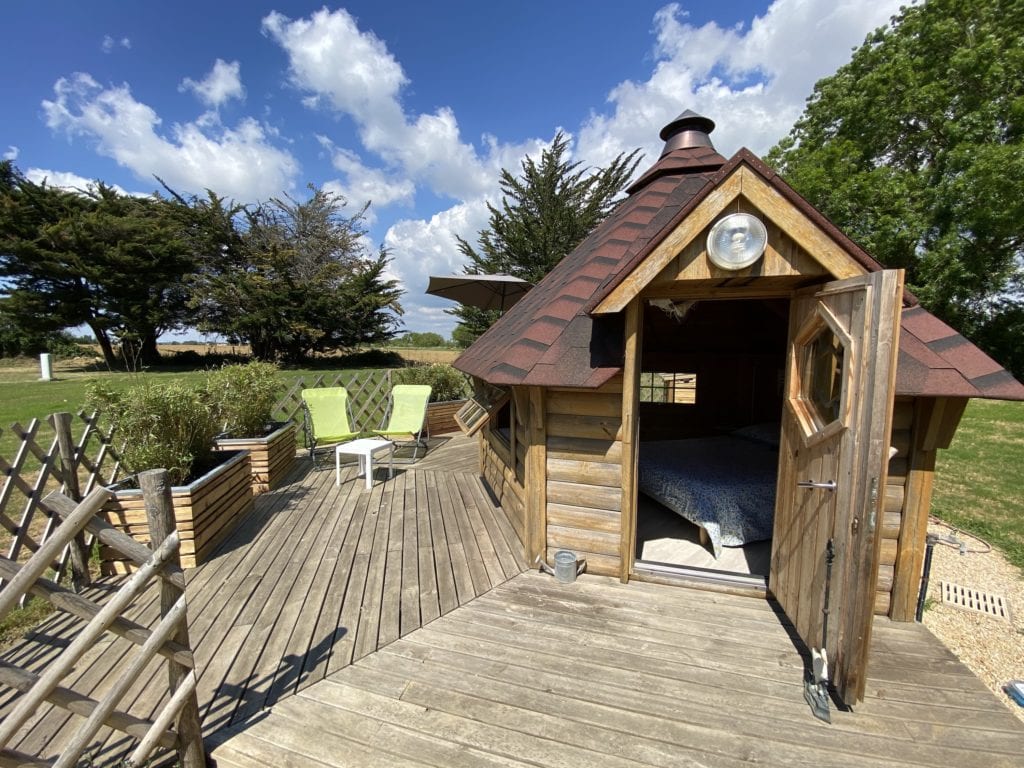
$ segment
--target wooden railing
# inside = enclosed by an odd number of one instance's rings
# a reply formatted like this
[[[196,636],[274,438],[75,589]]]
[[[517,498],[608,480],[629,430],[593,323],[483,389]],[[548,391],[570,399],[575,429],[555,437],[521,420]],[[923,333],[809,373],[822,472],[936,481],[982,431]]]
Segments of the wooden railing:
[[[147,515],[154,545],[152,550],[113,528],[96,514],[112,494],[103,486],[92,490],[80,504],[55,490],[38,502],[54,519],[63,519],[25,564],[0,556],[0,572],[8,582],[0,594],[0,616],[5,616],[28,594],[45,598],[58,608],[86,622],[68,646],[39,673],[0,661],[0,683],[22,692],[0,723],[0,765],[52,765],[65,768],[78,765],[99,730],[105,726],[128,735],[138,742],[127,761],[132,765],[144,765],[157,749],[175,751],[184,768],[201,768],[205,763],[195,690],[196,677],[186,621],[185,579],[178,560],[179,538],[174,526],[166,470],[153,470],[139,475],[147,503]],[[60,553],[85,530],[119,551],[138,567],[138,571],[101,604],[43,577]],[[105,632],[114,632],[139,648],[122,662],[119,673],[101,700],[59,685]],[[7,748],[13,737],[45,701],[85,719],[62,745],[60,754],[53,763]],[[148,720],[117,708],[157,654],[167,661],[170,694],[162,708]],[[155,579],[160,579],[160,620],[153,629],[145,628],[122,615]]]
[[[33,419],[26,428],[17,423],[9,427],[19,441],[12,460],[0,455],[0,470],[4,477],[0,493],[0,522],[7,534],[7,559],[16,562],[28,560],[49,539],[58,521],[40,502],[49,490],[58,489],[75,502],[99,486],[108,485],[117,479],[120,471],[119,455],[111,443],[111,433],[100,428],[97,413],[76,415],[82,430],[76,440],[73,431],[75,417],[68,413],[56,413],[47,419],[55,434],[48,445],[41,444],[39,419]],[[59,580],[71,563],[71,581],[77,589],[90,582],[85,561],[89,543],[84,536],[79,536],[54,556],[51,564]],[[6,580],[0,577],[0,586]]]

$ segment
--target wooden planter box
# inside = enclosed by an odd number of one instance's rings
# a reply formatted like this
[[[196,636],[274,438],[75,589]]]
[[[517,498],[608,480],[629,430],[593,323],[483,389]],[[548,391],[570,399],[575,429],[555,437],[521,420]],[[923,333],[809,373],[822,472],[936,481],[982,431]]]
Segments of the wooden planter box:
[[[430,436],[459,431],[459,427],[455,421],[454,416],[467,400],[450,401],[429,403],[427,409],[427,422]]]
[[[176,526],[181,539],[180,555],[182,567],[193,567],[204,562],[216,547],[253,508],[253,498],[249,451],[239,451],[232,455],[226,455],[226,461],[187,486],[176,486],[171,489]],[[149,532],[141,490],[117,490],[115,496],[103,508],[106,519],[113,525],[126,532],[138,541],[149,544]],[[132,571],[129,563],[123,559],[112,549],[101,547],[101,564],[104,574],[122,574]]]
[[[292,469],[296,456],[296,425],[291,422],[280,423],[277,429],[265,437],[257,438],[229,438],[215,440],[215,450],[224,451],[249,450],[250,456],[253,494],[258,495],[278,487]]]

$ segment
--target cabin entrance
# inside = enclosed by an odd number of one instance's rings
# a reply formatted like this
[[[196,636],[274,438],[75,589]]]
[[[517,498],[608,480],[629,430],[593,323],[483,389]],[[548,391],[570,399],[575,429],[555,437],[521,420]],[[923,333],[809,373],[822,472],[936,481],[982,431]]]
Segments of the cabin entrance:
[[[769,577],[790,306],[788,297],[719,300],[647,300],[644,305],[639,400],[635,571],[684,574],[690,578],[764,589]]]
[[[899,271],[885,270],[798,290],[791,298],[699,301],[646,300],[639,365],[634,573],[670,573],[735,587],[770,590],[808,647],[826,647],[834,665],[833,684],[846,704],[862,699],[880,542],[878,516],[889,455],[902,280]],[[826,639],[822,616],[831,615]]]

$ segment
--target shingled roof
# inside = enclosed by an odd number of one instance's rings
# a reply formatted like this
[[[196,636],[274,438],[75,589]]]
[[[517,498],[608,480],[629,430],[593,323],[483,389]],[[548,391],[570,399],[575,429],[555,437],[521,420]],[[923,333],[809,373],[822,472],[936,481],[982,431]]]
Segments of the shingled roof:
[[[708,135],[715,123],[687,110],[660,132],[667,145],[658,161],[627,189],[628,198],[514,307],[503,316],[456,360],[455,367],[492,384],[597,388],[623,371],[623,315],[598,316],[591,314],[600,301],[609,295],[712,190],[741,164],[748,166],[870,272],[883,268],[750,151],[743,148],[728,161],[714,150]],[[1024,401],[1024,387],[987,355],[918,305],[910,293],[905,295],[896,383],[897,395],[976,397]]]

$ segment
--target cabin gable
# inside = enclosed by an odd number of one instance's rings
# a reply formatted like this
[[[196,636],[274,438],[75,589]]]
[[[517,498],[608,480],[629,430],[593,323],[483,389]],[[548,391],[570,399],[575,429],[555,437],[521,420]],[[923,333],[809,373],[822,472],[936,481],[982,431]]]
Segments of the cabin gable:
[[[715,185],[686,216],[653,247],[643,261],[636,265],[592,310],[595,315],[620,313],[636,298],[675,298],[692,291],[704,294],[714,290],[716,296],[751,294],[755,278],[758,292],[787,294],[804,285],[829,279],[841,279],[865,274],[869,269],[829,233],[777,191],[755,168],[743,162],[739,164],[722,180]],[[765,253],[757,262],[742,270],[730,271],[714,265],[707,256],[706,241],[711,227],[724,213],[749,212],[762,220],[768,230],[769,238]]]

